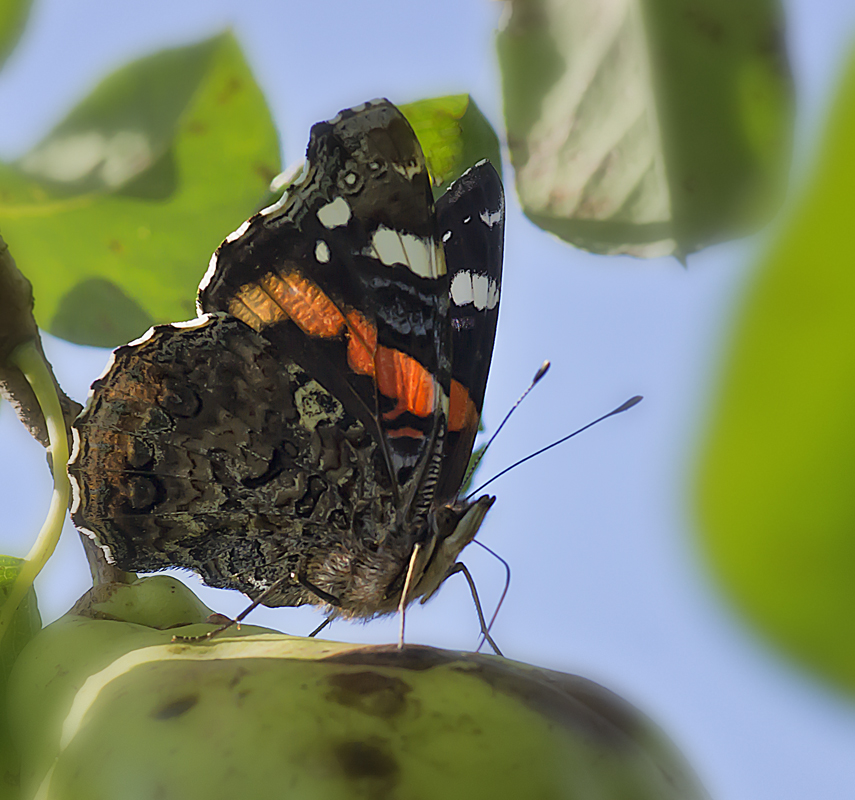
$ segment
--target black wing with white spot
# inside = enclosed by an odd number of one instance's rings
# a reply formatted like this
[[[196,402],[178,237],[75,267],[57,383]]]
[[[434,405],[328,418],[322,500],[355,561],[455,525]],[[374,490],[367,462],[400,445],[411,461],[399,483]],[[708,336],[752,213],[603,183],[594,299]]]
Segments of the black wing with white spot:
[[[480,420],[498,319],[503,253],[504,219],[504,197],[501,179],[493,166],[485,159],[460,177],[437,202],[437,215],[450,282],[452,341],[452,409],[438,496],[456,497],[465,473]],[[467,407],[466,399],[454,401],[463,389],[474,407],[475,415],[460,410]],[[455,420],[455,409],[460,418]]]
[[[413,514],[432,500],[450,386],[449,286],[427,168],[418,140],[404,116],[388,101],[380,100],[345,110],[331,120],[313,125],[303,174],[289,186],[281,200],[253,217],[221,244],[199,289],[199,311],[225,311],[248,323],[307,371],[376,437],[385,453],[396,502]]]

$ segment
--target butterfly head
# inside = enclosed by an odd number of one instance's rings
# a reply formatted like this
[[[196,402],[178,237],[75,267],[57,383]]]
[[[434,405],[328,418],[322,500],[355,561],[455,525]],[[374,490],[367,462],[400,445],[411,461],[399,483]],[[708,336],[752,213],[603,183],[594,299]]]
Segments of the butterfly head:
[[[430,533],[419,553],[413,569],[412,586],[407,599],[411,602],[419,598],[423,604],[434,595],[451,572],[461,551],[474,539],[487,513],[495,501],[496,497],[485,495],[472,502],[458,502],[441,506],[432,513],[430,520]],[[400,597],[401,585],[396,587],[396,594]]]

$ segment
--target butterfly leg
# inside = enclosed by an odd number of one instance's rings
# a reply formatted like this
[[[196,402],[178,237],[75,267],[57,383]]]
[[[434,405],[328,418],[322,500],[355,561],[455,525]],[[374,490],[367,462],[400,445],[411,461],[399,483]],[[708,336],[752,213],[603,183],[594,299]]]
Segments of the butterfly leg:
[[[332,617],[328,617],[318,626],[310,633],[308,634],[308,638],[313,638],[319,633],[332,623]]]
[[[262,604],[264,600],[279,590],[286,580],[289,580],[291,576],[284,576],[275,581],[262,592],[252,603],[233,619],[229,619],[226,623],[204,634],[196,636],[172,636],[172,642],[198,642],[210,639],[227,630],[234,625],[240,626],[240,622],[248,616],[258,605]]]
[[[475,606],[484,640],[491,646],[497,655],[502,656],[502,652],[490,635],[488,626],[485,619],[475,583],[467,567],[461,562],[456,562],[446,577],[446,579],[452,575],[458,573],[463,574],[468,584]]]
[[[297,582],[305,589],[314,594],[317,598],[330,605],[336,607],[341,607],[341,601],[335,596],[321,589],[310,582],[304,572],[292,572],[289,577]]]

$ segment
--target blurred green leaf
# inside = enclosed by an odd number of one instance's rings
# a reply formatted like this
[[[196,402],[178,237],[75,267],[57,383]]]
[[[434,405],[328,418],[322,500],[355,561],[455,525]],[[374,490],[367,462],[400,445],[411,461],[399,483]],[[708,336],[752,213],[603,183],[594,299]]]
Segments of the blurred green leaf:
[[[526,215],[539,226],[580,247],[599,253],[625,253],[646,257],[674,254],[680,258],[709,244],[752,230],[770,218],[779,205],[788,166],[792,120],[791,83],[782,45],[781,15],[777,0],[629,0],[605,4],[595,0],[512,0],[510,18],[497,40],[502,75],[508,140],[519,194]]]
[[[9,627],[0,641],[0,798],[18,797],[18,783],[20,771],[20,762],[8,729],[7,700],[7,683],[13,664],[24,647],[41,628],[41,621],[38,610],[34,591],[32,587],[18,607]],[[19,572],[22,559],[9,556],[0,555],[0,605],[1,607]]]
[[[434,184],[435,196],[440,195],[447,189],[448,185],[480,160],[487,158],[501,174],[501,159],[498,138],[490,124],[468,94],[462,94],[422,100],[399,107],[415,131],[423,149]]]
[[[1,68],[17,43],[24,29],[32,4],[32,0],[0,0],[0,66]]]
[[[117,345],[139,335],[152,323],[194,317],[194,292],[210,257],[224,236],[258,208],[279,165],[277,137],[263,98],[232,35],[223,34],[198,44],[166,51],[138,60],[110,75],[54,129],[50,135],[13,166],[0,166],[0,210],[4,235],[34,287],[37,319],[48,331],[74,342],[103,346]]]
[[[854,52],[823,141],[816,174],[797,211],[782,225],[780,237],[765,260],[737,324],[725,369],[723,387],[702,462],[699,501],[705,544],[718,575],[737,604],[767,634],[795,656],[848,687],[855,688],[855,383],[855,257],[850,233],[855,212],[855,56]]]
[[[41,621],[36,602],[35,593],[32,589],[20,604],[9,629],[0,641],[0,687],[4,686],[11,670],[12,665],[20,652],[27,643],[41,629]],[[0,555],[0,606],[5,599],[19,572],[22,559],[10,556]]]
[[[486,450],[486,444],[482,444],[474,449],[470,456],[463,482],[461,486],[458,495],[465,497],[469,492],[473,481],[480,467],[481,460]],[[479,424],[479,430],[483,429],[482,424]]]

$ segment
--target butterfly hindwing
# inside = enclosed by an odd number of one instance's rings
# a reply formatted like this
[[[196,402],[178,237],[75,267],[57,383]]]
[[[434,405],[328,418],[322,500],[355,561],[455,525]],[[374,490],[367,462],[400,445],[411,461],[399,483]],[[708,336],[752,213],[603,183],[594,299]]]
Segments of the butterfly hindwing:
[[[69,469],[75,489],[73,521],[99,543],[110,561],[129,571],[151,571],[177,566],[199,571],[209,585],[240,590],[254,598],[284,574],[313,571],[315,561],[324,562],[350,528],[384,527],[394,520],[394,508],[371,500],[390,488],[376,443],[334,397],[261,335],[230,315],[209,315],[189,324],[156,326],[142,339],[117,350],[107,375],[93,384],[92,399],[75,425],[76,451]],[[270,605],[295,605],[316,600],[299,585],[285,584],[265,602]]]
[[[451,406],[438,496],[442,498],[456,497],[468,465],[481,414],[498,319],[504,237],[504,196],[501,180],[493,165],[483,160],[460,177],[437,202],[437,215],[450,280],[452,356]]]

